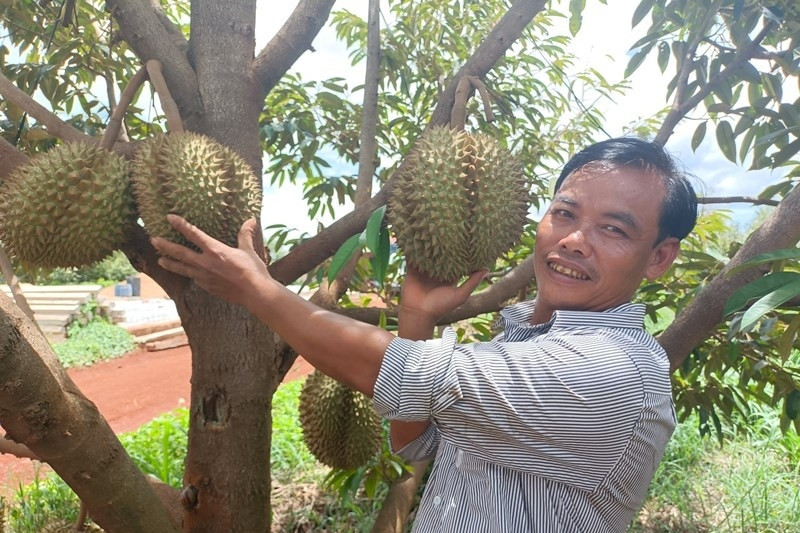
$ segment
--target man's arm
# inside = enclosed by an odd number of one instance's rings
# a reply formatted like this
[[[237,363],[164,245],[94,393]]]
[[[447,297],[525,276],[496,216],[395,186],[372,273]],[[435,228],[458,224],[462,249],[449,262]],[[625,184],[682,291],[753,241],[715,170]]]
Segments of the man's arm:
[[[163,268],[193,279],[205,290],[230,302],[242,305],[268,326],[320,371],[371,397],[386,348],[394,336],[385,330],[324,310],[293,293],[271,277],[265,265],[255,252],[253,246],[253,236],[257,226],[254,219],[247,221],[239,232],[239,248],[232,248],[214,239],[176,215],[168,215],[168,219],[175,229],[200,248],[200,253],[158,237],[151,242],[162,255],[158,262]]]
[[[486,274],[485,270],[474,273],[460,286],[450,283],[442,283],[431,279],[412,267],[408,267],[404,282],[401,296],[398,329],[398,336],[410,340],[427,340],[432,338],[435,326],[440,318],[463,303],[474,290]],[[399,450],[423,434],[431,423],[427,421],[411,422],[391,421],[390,426],[390,436],[393,449]]]

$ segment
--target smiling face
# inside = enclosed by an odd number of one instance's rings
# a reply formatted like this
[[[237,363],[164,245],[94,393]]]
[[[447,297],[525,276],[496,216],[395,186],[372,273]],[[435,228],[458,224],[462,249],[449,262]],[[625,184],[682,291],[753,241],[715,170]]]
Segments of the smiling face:
[[[534,256],[537,295],[533,323],[547,322],[556,310],[602,311],[629,301],[644,278],[656,279],[671,265],[679,249],[679,239],[670,237],[656,244],[665,189],[661,179],[655,172],[629,167],[595,170],[585,167],[568,177],[557,192],[550,207],[538,226]]]

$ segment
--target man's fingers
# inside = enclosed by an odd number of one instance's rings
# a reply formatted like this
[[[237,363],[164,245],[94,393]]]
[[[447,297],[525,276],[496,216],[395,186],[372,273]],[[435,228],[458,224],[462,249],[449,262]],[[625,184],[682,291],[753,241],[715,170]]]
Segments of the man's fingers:
[[[188,240],[196,245],[203,251],[207,250],[211,244],[217,241],[201,230],[188,222],[181,216],[174,214],[168,214],[166,217],[171,226]]]
[[[196,261],[200,254],[182,245],[170,241],[160,237],[155,237],[150,240],[153,245],[162,256],[167,256],[178,260],[185,263],[191,263]]]
[[[488,269],[483,269],[472,273],[467,280],[466,280],[456,289],[466,297],[470,295],[477,287],[485,277],[488,273]]]
[[[158,264],[164,269],[191,279],[197,279],[197,275],[201,272],[199,270],[185,263],[170,257],[162,257],[158,259]]]
[[[256,234],[257,223],[255,218],[250,218],[243,224],[238,233],[238,248],[248,251],[254,251],[254,238]]]

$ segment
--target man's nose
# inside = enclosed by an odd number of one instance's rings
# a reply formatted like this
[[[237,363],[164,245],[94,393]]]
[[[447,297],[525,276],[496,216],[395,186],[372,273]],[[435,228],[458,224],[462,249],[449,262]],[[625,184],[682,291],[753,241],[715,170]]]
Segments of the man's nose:
[[[590,246],[586,236],[585,231],[581,228],[577,228],[572,231],[563,237],[559,243],[560,247],[572,253],[576,253],[587,257],[590,253]]]

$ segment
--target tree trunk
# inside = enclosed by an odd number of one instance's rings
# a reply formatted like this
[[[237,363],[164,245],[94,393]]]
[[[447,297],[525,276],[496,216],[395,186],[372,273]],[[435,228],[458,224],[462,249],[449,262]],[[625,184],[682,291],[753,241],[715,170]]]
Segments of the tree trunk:
[[[415,501],[416,494],[421,484],[425,473],[431,461],[420,461],[412,463],[412,471],[403,475],[392,484],[382,506],[370,533],[402,533]]]
[[[13,441],[25,445],[41,459],[49,464],[76,493],[87,506],[93,518],[109,533],[123,533],[180,532],[179,528],[170,518],[167,510],[149,486],[145,477],[132,461],[107,423],[98,412],[96,406],[80,392],[61,366],[47,342],[9,298],[0,293],[0,423]]]
[[[191,414],[184,486],[186,512],[184,518],[185,531],[194,533],[205,532],[247,533],[267,531],[269,522],[270,478],[271,398],[277,384],[275,342],[274,335],[241,307],[231,306],[193,286],[178,304],[179,310],[192,350]]]

